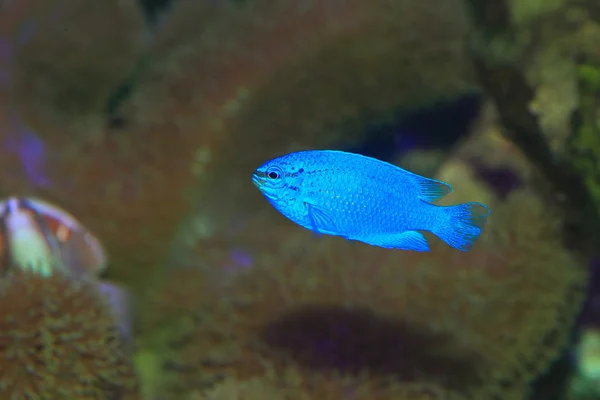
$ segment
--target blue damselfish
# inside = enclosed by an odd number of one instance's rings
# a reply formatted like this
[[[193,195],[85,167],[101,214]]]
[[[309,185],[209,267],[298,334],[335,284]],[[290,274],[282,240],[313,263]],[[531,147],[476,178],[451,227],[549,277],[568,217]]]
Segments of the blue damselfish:
[[[430,231],[451,246],[462,251],[468,251],[479,236],[490,212],[489,208],[483,204],[474,202],[450,206],[440,206],[431,203],[452,192],[452,187],[447,183],[423,177],[386,162],[357,154],[330,150],[314,150],[291,153],[271,160],[257,168],[252,177],[253,182],[273,206],[281,213],[294,222],[317,233],[334,235],[380,247],[424,252],[429,250],[428,242],[420,231]]]

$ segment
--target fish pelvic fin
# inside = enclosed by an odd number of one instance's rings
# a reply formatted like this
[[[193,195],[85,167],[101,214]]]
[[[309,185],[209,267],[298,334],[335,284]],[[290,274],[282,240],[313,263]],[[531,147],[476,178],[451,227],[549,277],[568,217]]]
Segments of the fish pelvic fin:
[[[485,204],[474,202],[461,204],[452,206],[440,207],[442,214],[440,217],[440,223],[431,231],[447,244],[456,249],[465,252],[469,251],[472,247],[474,243],[480,235],[490,213],[490,209]]]
[[[327,233],[338,232],[333,219],[332,219],[327,211],[315,205],[305,202],[306,209],[309,217],[311,228],[314,234],[319,235],[326,232]]]
[[[417,188],[418,192],[418,198],[426,202],[432,202],[442,198],[453,191],[452,185],[441,181],[423,177],[412,173],[413,177],[413,181]]]

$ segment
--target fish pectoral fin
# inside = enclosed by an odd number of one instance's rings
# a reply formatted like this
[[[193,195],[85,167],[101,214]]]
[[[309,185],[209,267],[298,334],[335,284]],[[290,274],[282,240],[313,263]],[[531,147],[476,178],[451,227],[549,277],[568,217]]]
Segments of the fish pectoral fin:
[[[366,242],[373,245],[386,248],[390,248],[404,250],[410,250],[420,252],[426,252],[430,251],[427,239],[423,235],[423,234],[417,231],[408,231],[396,234],[379,235],[375,237],[370,237]]]
[[[419,200],[420,199],[427,202],[431,202],[439,199],[443,197],[452,192],[452,186],[444,182],[428,178],[423,177],[418,175],[414,175],[413,180],[414,183],[417,187]]]
[[[317,234],[320,234],[324,232],[336,232],[335,224],[333,220],[329,215],[326,210],[312,204],[305,202],[305,203],[313,232]]]

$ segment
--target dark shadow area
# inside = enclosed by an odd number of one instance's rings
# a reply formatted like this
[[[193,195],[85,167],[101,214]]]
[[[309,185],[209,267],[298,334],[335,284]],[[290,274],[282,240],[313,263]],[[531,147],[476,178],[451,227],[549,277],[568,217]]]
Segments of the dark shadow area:
[[[513,191],[521,187],[524,183],[517,173],[509,167],[493,167],[487,166],[480,162],[474,160],[470,160],[470,164],[474,167],[475,175],[488,184],[490,187],[500,199],[505,199]]]
[[[406,381],[410,381],[425,378],[429,381],[435,381],[450,387],[463,387],[476,383],[476,368],[482,365],[479,357],[471,351],[458,345],[453,337],[444,335],[433,335],[423,329],[408,325],[402,321],[382,317],[365,308],[348,308],[314,305],[293,310],[270,323],[262,332],[262,340],[269,346],[292,358],[301,366],[315,370],[332,370],[353,374],[366,371],[376,375],[395,375]]]
[[[580,315],[578,316],[577,325],[579,327],[587,327],[600,328],[600,258],[596,257],[590,262],[589,269],[590,273],[588,283],[586,299],[582,308]]]
[[[576,346],[581,339],[580,330],[591,327],[596,330],[600,325],[600,296],[597,295],[600,293],[600,259],[596,258],[591,261],[589,268],[590,270],[590,275],[587,288],[587,295],[583,306],[576,320],[576,324],[571,331],[569,344],[557,360],[555,360],[545,373],[540,376],[532,385],[533,392],[530,400],[560,400],[565,398],[568,391],[569,381],[577,367],[578,362],[576,352]]]
[[[344,150],[380,159],[386,161],[390,161],[395,157],[416,149],[445,149],[450,148],[460,139],[470,133],[470,126],[479,116],[482,100],[479,95],[468,95],[451,102],[442,102],[430,107],[419,109],[404,116],[392,124],[365,127],[366,139],[358,145]]]
[[[139,0],[139,4],[143,10],[148,23],[153,27],[157,24],[160,18],[161,14],[169,10],[172,4],[177,1],[169,0]]]
[[[573,367],[573,361],[569,350],[562,355],[558,360],[554,362],[545,374],[544,374],[535,381],[532,386],[532,394],[529,400],[561,400],[566,398],[567,388]]]
[[[354,147],[345,150],[390,162],[395,158],[403,155],[413,150],[431,150],[436,149],[447,150],[451,149],[462,139],[471,133],[471,126],[479,116],[483,98],[477,95],[468,95],[451,102],[445,102],[410,113],[403,118],[399,119],[397,123],[374,127],[366,127],[366,140]],[[521,178],[511,168],[493,168],[473,158],[467,161],[473,166],[477,176],[487,183],[495,192],[502,199],[523,184]]]

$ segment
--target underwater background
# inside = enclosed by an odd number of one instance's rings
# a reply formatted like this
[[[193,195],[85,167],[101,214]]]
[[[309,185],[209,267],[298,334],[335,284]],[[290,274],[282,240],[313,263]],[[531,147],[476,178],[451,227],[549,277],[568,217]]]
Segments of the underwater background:
[[[153,0],[0,0],[0,198],[41,199],[68,212],[101,242],[108,260],[105,269],[82,274],[69,271],[88,268],[86,261],[62,258],[50,277],[12,262],[9,249],[19,230],[7,225],[7,214],[0,213],[0,399],[217,400],[600,400],[600,174],[600,6],[596,0]],[[383,249],[330,236],[317,236],[280,216],[252,185],[251,174],[261,163],[282,154],[305,149],[339,149],[367,155],[451,184],[455,189],[440,204],[481,201],[492,209],[486,228],[470,252],[462,253],[433,238],[430,253]],[[37,208],[32,215],[46,217],[44,208]],[[72,250],[85,245],[72,241]]]

